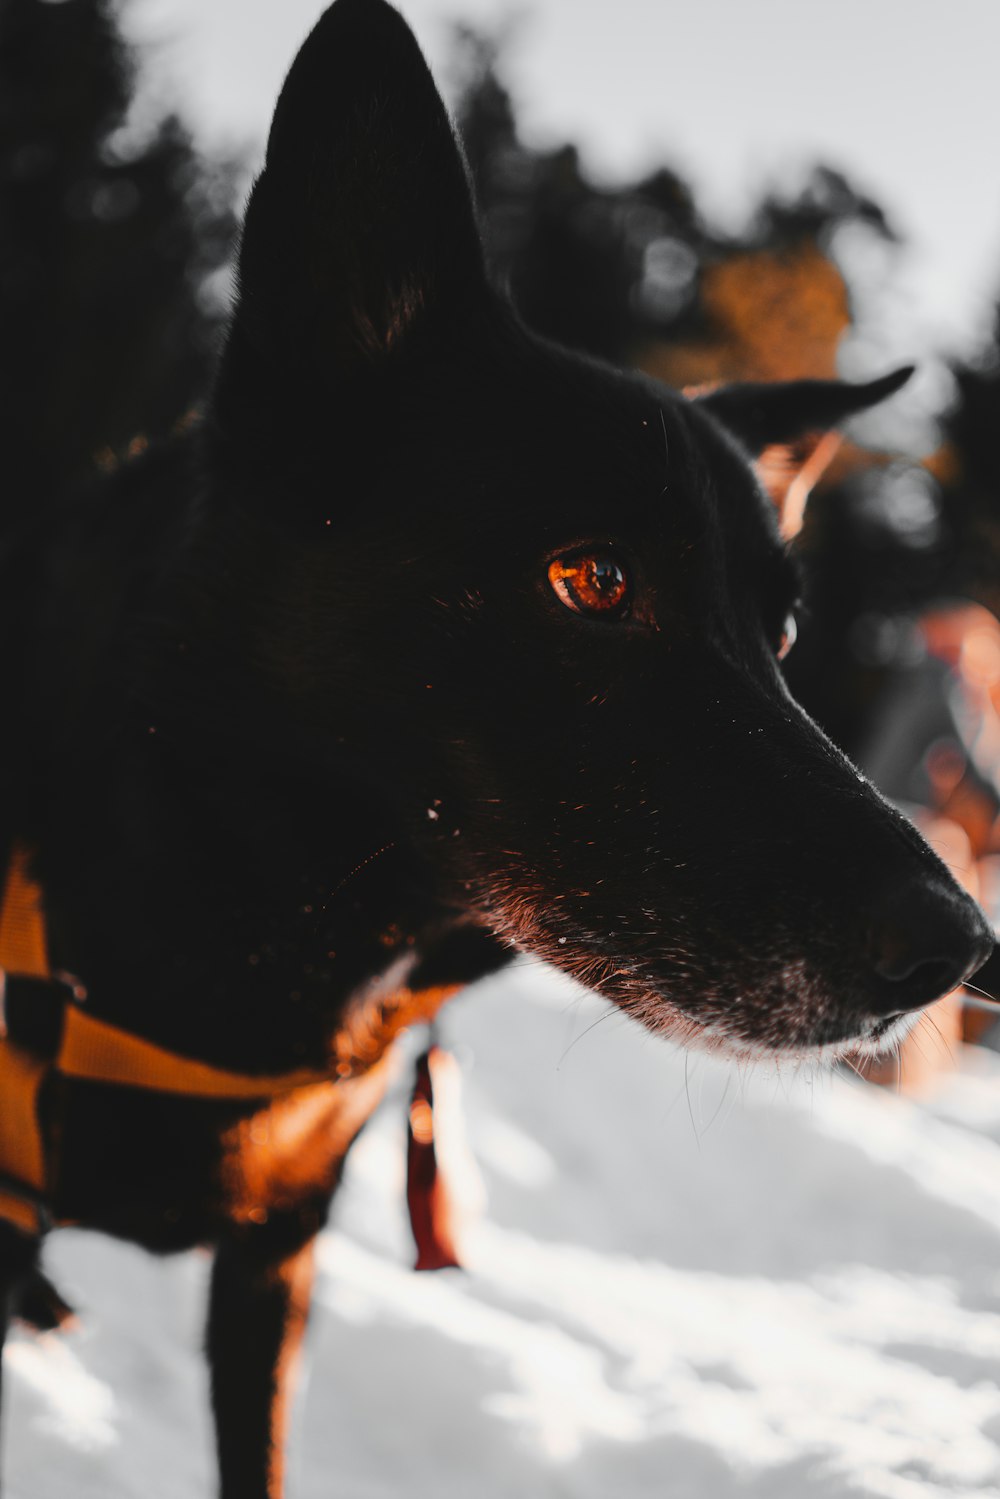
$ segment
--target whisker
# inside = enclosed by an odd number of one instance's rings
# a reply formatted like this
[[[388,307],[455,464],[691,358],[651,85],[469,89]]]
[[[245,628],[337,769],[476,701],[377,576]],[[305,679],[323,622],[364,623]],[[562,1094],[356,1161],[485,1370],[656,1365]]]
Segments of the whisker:
[[[923,1023],[931,1027],[950,1062],[954,1065],[955,1061],[954,1050],[929,1011],[921,1017]]]
[[[684,1072],[685,1094],[687,1102],[689,1116],[697,1147],[700,1152],[701,1140],[696,1123],[690,1094],[688,1069],[690,1053],[685,1050],[684,1057]]]
[[[670,469],[669,454],[669,446],[664,413],[662,407],[658,409],[663,434],[666,464],[666,481],[664,485],[662,493],[666,493],[669,486],[669,473]]]
[[[926,1052],[920,1043],[920,1027],[918,1024],[909,1034],[909,1038],[912,1042],[914,1048],[924,1062],[930,1065],[930,1060]]]
[[[727,1073],[725,1085],[721,1098],[711,1118],[705,1128],[705,1133],[709,1132],[717,1119],[725,1103],[728,1096],[732,1079],[732,1072]]]
[[[352,880],[363,870],[380,857],[394,848],[396,843],[390,842],[372,853],[360,862],[335,886],[321,906],[321,910],[325,912],[333,900],[345,887]]]
[[[954,849],[947,843],[922,835],[929,846],[937,852],[944,862],[948,863],[950,867],[963,873],[970,874],[972,870],[972,865],[964,864],[954,858]]]
[[[590,1024],[573,1040],[560,1057],[555,1070],[558,1071],[568,1055],[575,1047],[581,1041],[594,1029],[603,1022],[611,1017],[615,1012],[613,1008],[609,1007]]]
[[[868,1080],[865,1074],[862,1072],[849,1055],[844,1055],[843,1060],[847,1065],[856,1075],[862,1081],[867,1082]]]
[[[966,980],[963,987],[962,1003],[976,1009],[995,1014],[1000,1010],[1000,1000]]]

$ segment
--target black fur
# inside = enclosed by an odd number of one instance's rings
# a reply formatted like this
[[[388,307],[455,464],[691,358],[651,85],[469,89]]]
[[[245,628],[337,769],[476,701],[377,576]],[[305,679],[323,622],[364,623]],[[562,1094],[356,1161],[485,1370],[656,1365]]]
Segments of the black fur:
[[[467,183],[443,107],[408,27],[383,0],[338,0],[321,19],[289,73],[245,223],[237,307],[205,422],[70,505],[7,564],[10,731],[3,736],[4,836],[30,844],[44,886],[54,966],[83,978],[92,1011],[176,1050],[232,1069],[262,1073],[329,1064],[338,1032],[361,1001],[399,988],[467,982],[525,948],[577,976],[653,1028],[740,1053],[879,1045],[907,1012],[949,989],[984,960],[992,940],[982,917],[910,826],[888,806],[789,698],[775,657],[797,584],[748,451],[839,419],[889,394],[896,381],[729,390],[697,402],[538,341],[486,283]],[[227,1499],[279,1494],[283,1377],[308,1301],[309,1244],[325,1215],[346,1149],[378,1098],[373,1073],[325,1089],[305,1154],[258,1181],[242,1124],[253,1109],[75,1082],[47,1102],[63,1124],[54,1212],[165,1251],[201,1241],[219,1246],[208,1338]],[[570,610],[548,583],[548,563],[581,548],[613,556],[632,581],[630,611],[610,619]],[[9,1288],[30,1269],[25,1244],[4,1235],[0,1255]]]

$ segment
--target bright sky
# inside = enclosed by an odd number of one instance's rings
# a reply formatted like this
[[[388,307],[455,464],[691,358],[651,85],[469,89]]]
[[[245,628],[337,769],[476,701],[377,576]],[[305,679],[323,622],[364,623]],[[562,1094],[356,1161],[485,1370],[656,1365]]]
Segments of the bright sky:
[[[440,79],[447,69],[450,24],[455,18],[491,22],[513,13],[523,16],[511,53],[513,90],[528,137],[538,141],[577,140],[594,168],[611,177],[667,159],[689,174],[711,214],[731,222],[763,184],[817,158],[842,167],[884,206],[911,245],[903,259],[886,267],[884,353],[895,359],[932,349],[974,349],[989,328],[990,304],[1000,293],[1000,0],[685,0],[399,0]],[[124,18],[133,35],[156,45],[151,70],[207,142],[263,141],[273,101],[296,47],[320,13],[322,0],[129,0]]]

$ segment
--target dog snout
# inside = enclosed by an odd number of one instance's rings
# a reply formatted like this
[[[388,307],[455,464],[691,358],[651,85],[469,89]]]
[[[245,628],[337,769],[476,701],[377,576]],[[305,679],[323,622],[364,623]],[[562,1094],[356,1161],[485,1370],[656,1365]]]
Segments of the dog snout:
[[[956,885],[936,875],[923,875],[918,879],[895,883],[883,893],[872,914],[870,949],[876,977],[879,1013],[886,1017],[917,1009],[951,992],[983,965],[994,948],[994,934],[981,909]]]

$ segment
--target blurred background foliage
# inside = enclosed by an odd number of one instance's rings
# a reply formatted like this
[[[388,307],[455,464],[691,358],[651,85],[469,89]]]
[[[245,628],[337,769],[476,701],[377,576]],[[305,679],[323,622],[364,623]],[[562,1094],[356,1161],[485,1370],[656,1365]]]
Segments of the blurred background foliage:
[[[205,161],[177,115],[145,116],[136,98],[137,62],[118,30],[115,7],[103,0],[0,0],[0,358],[7,508],[15,525],[131,444],[167,434],[208,382],[222,306],[212,295],[212,274],[229,259],[235,228],[233,163]]]
[[[184,422],[206,390],[221,329],[244,162],[206,160],[176,114],[159,112],[141,92],[138,62],[122,38],[110,0],[0,0],[0,333],[8,506],[15,526],[42,511],[51,497]],[[740,233],[722,233],[699,209],[697,188],[666,162],[637,182],[596,182],[572,142],[545,150],[525,143],[504,74],[504,38],[455,28],[456,112],[475,183],[493,272],[537,330],[619,364],[638,366],[680,388],[731,379],[835,375],[840,345],[872,292],[861,284],[866,257],[839,253],[848,239],[894,246],[895,231],[878,205],[829,165],[764,198]],[[878,452],[845,442],[809,506],[801,547],[809,578],[808,612],[789,669],[797,692],[840,742],[857,751],[886,676],[896,670],[903,636],[885,623],[956,593],[1000,611],[1000,460],[992,436],[1000,414],[1000,313],[975,363],[955,369],[955,405],[941,416],[941,446],[928,457]]]

